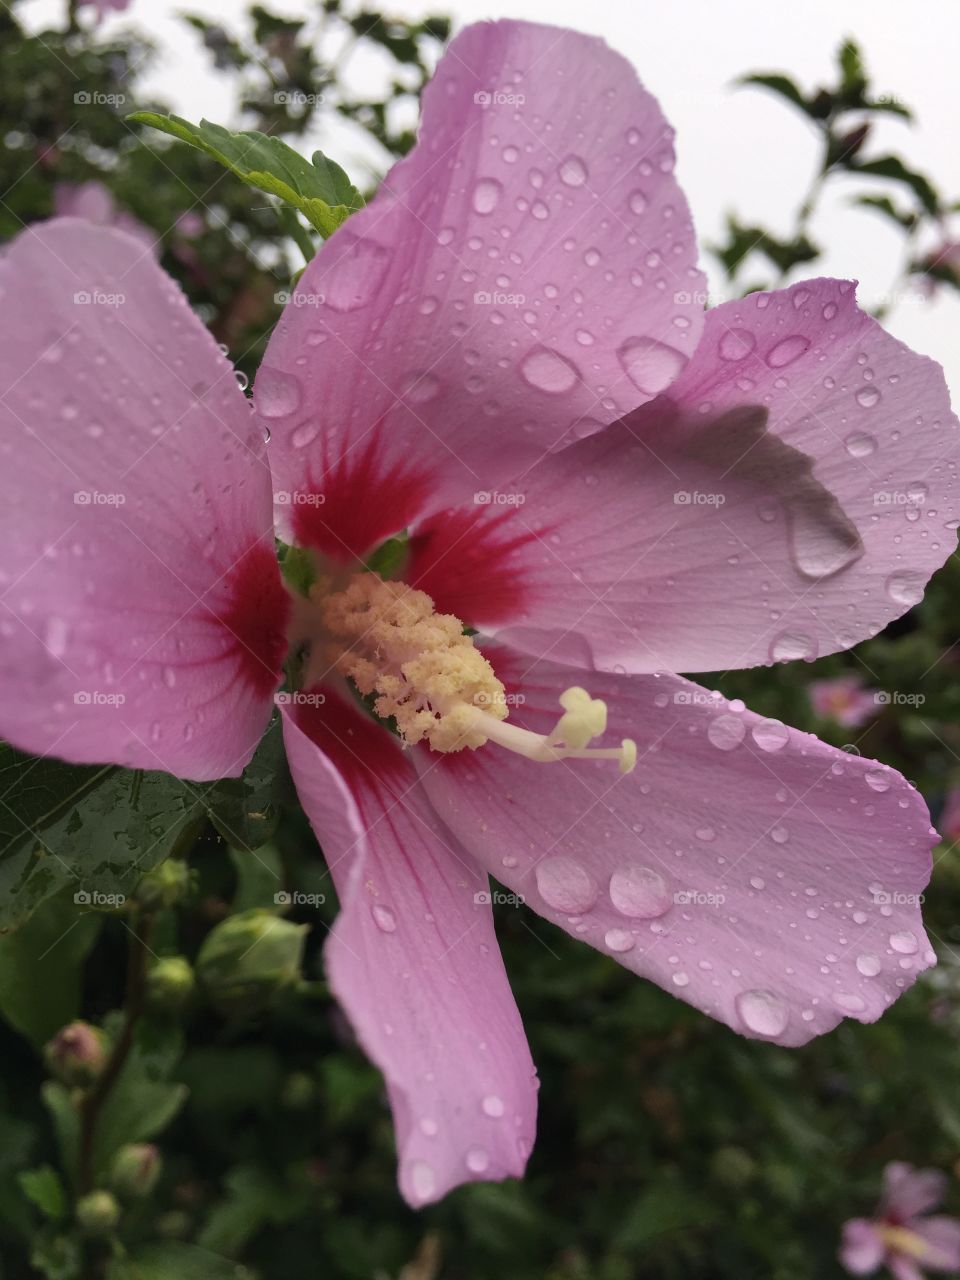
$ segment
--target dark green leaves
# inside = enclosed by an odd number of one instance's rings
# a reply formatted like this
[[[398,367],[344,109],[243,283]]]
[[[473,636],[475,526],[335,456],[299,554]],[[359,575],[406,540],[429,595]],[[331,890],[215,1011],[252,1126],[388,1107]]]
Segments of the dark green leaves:
[[[153,127],[208,154],[250,186],[274,195],[303,214],[320,235],[328,238],[363,202],[360,193],[351,183],[343,169],[318,151],[309,162],[280,139],[256,131],[235,133],[205,120],[195,125],[177,116],[143,111],[131,114],[131,120]]]
[[[114,767],[82,769],[50,759],[32,759],[4,744],[0,749],[0,779],[7,782],[3,804],[6,841],[0,852],[0,930],[20,924],[46,899],[69,885],[78,906],[105,910],[119,905],[131,894],[140,876],[163,859],[204,818],[204,810],[193,793],[177,780],[164,773],[132,771]]]

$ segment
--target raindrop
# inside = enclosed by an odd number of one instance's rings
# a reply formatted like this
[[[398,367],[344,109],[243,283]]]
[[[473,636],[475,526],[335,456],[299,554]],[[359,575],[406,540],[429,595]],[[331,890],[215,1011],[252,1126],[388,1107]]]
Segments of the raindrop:
[[[780,751],[789,742],[789,730],[781,721],[770,719],[766,719],[754,725],[751,730],[751,736],[758,747],[763,751],[773,753]]]
[[[913,955],[919,950],[919,944],[916,935],[908,930],[889,935],[889,946],[900,955]]]
[[[580,374],[574,364],[558,353],[546,348],[538,348],[527,355],[522,362],[520,371],[525,380],[532,386],[542,391],[552,394],[561,394],[570,391],[576,384]]]
[[[473,208],[478,214],[487,215],[495,209],[501,198],[503,190],[501,183],[494,179],[486,178],[480,180],[476,185],[473,192],[472,202]]]
[[[858,390],[855,397],[857,403],[863,408],[872,408],[881,400],[881,394],[879,389],[873,386],[865,386]]]
[[[486,1171],[489,1165],[489,1156],[486,1150],[481,1147],[473,1147],[468,1152],[466,1158],[466,1166],[472,1173],[481,1174]]]
[[[878,769],[867,770],[864,777],[867,784],[874,792],[883,793],[889,790],[890,786],[890,781],[889,776],[885,771]]]
[[[788,1010],[783,1001],[773,993],[763,990],[752,990],[738,994],[735,1002],[738,1013],[747,1029],[759,1036],[774,1038],[782,1034],[788,1023]]]
[[[612,874],[609,885],[610,900],[617,911],[630,918],[643,919],[653,919],[665,914],[672,904],[672,897],[662,876],[652,869],[638,864],[631,864],[618,869]]]
[[[922,573],[903,571],[893,574],[886,580],[886,590],[891,599],[899,604],[912,607],[922,601],[926,579]]]
[[[787,514],[790,552],[795,566],[803,576],[816,580],[832,577],[850,567],[863,555],[864,547],[856,527],[843,512],[832,495],[827,502],[818,494],[787,503]]]
[[[487,1095],[482,1102],[482,1109],[485,1115],[492,1118],[501,1118],[504,1114],[505,1108],[503,1100],[498,1095]]]
[[[436,1185],[434,1171],[431,1166],[422,1160],[416,1160],[411,1166],[411,1182],[415,1197],[420,1200],[427,1200],[433,1193]]]
[[[254,395],[256,406],[261,415],[270,419],[285,417],[296,411],[301,403],[301,387],[297,378],[281,370],[261,365],[256,379]]]
[[[845,446],[849,454],[854,457],[867,457],[876,450],[877,443],[874,437],[866,433],[854,432],[847,436],[845,440]]]
[[[558,856],[545,859],[536,866],[535,875],[537,887],[544,900],[550,907],[568,914],[579,914],[590,910],[596,901],[598,888],[592,876],[577,862],[567,856]]]
[[[800,334],[787,337],[778,342],[767,354],[766,359],[769,366],[773,368],[783,368],[792,363],[804,354],[810,348],[810,339]]]
[[[687,357],[669,345],[648,337],[637,337],[627,340],[619,349],[618,354],[622,367],[638,389],[647,395],[655,396],[668,387],[686,366]]]
[[[856,966],[858,970],[863,976],[872,977],[878,975],[881,969],[881,961],[876,955],[870,954],[861,954],[856,961]]]
[[[605,933],[604,942],[608,949],[617,953],[624,953],[632,949],[635,945],[635,938],[628,930],[620,929],[610,929]]]
[[[707,736],[712,745],[721,750],[728,751],[738,746],[744,738],[746,733],[746,725],[742,717],[729,714],[722,714],[711,720],[707,730]]]
[[[781,632],[771,643],[769,652],[771,660],[775,662],[799,660],[812,661],[817,655],[817,644],[813,638],[803,633]]]
[[[750,331],[742,329],[732,329],[724,332],[720,339],[719,346],[719,353],[723,359],[733,361],[742,359],[748,355],[754,350],[756,343],[755,337]]]
[[[391,909],[380,904],[374,904],[371,909],[371,913],[375,923],[380,930],[385,933],[391,933],[395,932],[397,926],[396,917]]]
[[[578,156],[572,155],[560,163],[558,171],[561,181],[566,185],[572,187],[581,187],[587,180],[588,172],[584,163]]]

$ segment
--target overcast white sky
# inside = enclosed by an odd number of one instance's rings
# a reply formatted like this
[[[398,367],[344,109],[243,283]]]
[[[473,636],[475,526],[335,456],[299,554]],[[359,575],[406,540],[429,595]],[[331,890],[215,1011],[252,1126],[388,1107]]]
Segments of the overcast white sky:
[[[460,25],[479,18],[511,16],[566,25],[601,35],[631,60],[678,130],[678,174],[691,204],[701,241],[720,236],[725,210],[734,209],[745,219],[786,233],[817,159],[813,133],[788,107],[764,92],[730,88],[735,77],[748,70],[783,70],[807,87],[830,77],[835,48],[848,33],[860,41],[877,92],[894,93],[915,109],[919,123],[913,127],[883,116],[872,144],[873,151],[899,150],[911,165],[929,173],[948,197],[960,197],[957,72],[960,55],[960,4],[931,0],[808,0],[796,5],[761,0],[607,0],[588,6],[581,0],[433,0],[385,0],[379,7],[389,14],[416,16],[445,11]],[[133,0],[128,16],[108,17],[105,30],[128,19],[147,29],[168,52],[144,84],[181,114],[227,122],[223,80],[213,75],[199,42],[174,15],[185,10],[203,14],[233,28],[241,23],[246,3],[232,0]],[[861,279],[860,298],[869,304],[888,291],[899,270],[899,242],[896,232],[878,216],[849,208],[850,187],[837,186],[813,224],[813,234],[830,247],[823,272]],[[956,406],[960,401],[960,298],[943,290],[933,303],[907,302],[897,307],[887,324],[899,337],[944,364]],[[31,0],[19,10],[32,24],[61,21],[64,0]],[[348,168],[359,161],[350,138],[316,139]],[[294,16],[314,11],[313,0],[270,0],[269,9]],[[375,76],[379,68],[373,60],[358,65],[357,74]]]

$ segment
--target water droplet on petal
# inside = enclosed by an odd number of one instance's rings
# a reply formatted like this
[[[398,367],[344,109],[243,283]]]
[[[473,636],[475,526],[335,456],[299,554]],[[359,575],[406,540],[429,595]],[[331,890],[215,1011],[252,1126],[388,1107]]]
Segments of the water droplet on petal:
[[[870,408],[875,406],[881,399],[881,393],[878,388],[871,386],[864,386],[857,391],[855,398],[857,403],[863,408]]]
[[[575,155],[571,155],[560,163],[558,170],[561,181],[566,185],[572,187],[580,187],[587,181],[588,173],[586,166],[582,160]]]
[[[792,363],[804,354],[810,348],[810,339],[805,336],[797,334],[785,338],[775,344],[767,354],[766,359],[769,366],[773,368],[783,368]]]
[[[721,714],[711,720],[708,726],[707,735],[711,744],[721,750],[728,751],[738,746],[743,740],[746,734],[746,724],[741,716],[729,714]]]
[[[269,418],[278,418],[287,416],[297,410],[301,402],[301,385],[296,377],[281,370],[261,365],[255,383],[254,397],[257,409],[262,416]]]
[[[848,435],[845,440],[845,446],[849,454],[854,457],[867,457],[876,450],[877,443],[874,437],[866,433],[855,432]]]
[[[348,231],[341,229],[340,240],[341,255],[327,270],[323,279],[324,300],[327,306],[341,313],[353,311],[366,305],[378,294],[392,255],[386,248],[368,239],[354,238],[351,245]],[[345,231],[348,239],[342,240]]]
[[[562,855],[547,858],[536,865],[535,874],[537,887],[544,900],[550,907],[568,914],[579,914],[589,911],[596,901],[599,889],[592,876],[578,863],[571,858]]]
[[[812,661],[817,655],[818,647],[814,639],[806,634],[789,632],[782,632],[771,641],[770,652],[771,660],[775,662],[799,660]]]
[[[473,1147],[468,1152],[466,1156],[466,1166],[472,1173],[481,1174],[486,1171],[489,1166],[489,1156],[486,1150],[481,1147]]]
[[[856,964],[857,969],[863,976],[872,977],[878,975],[881,969],[881,961],[876,955],[870,954],[863,954],[857,957]]]
[[[902,931],[889,935],[889,945],[894,951],[902,955],[913,955],[919,950],[919,943],[915,934],[910,931]]]
[[[530,385],[542,391],[554,394],[560,394],[570,391],[576,384],[580,374],[575,365],[555,351],[545,348],[539,348],[527,354],[521,365],[521,374]]]
[[[662,876],[653,869],[637,864],[631,864],[618,869],[612,874],[609,885],[610,900],[617,911],[630,918],[643,919],[653,919],[665,914],[672,904],[672,897]]]
[[[743,359],[754,350],[756,343],[755,335],[748,330],[740,329],[731,329],[724,332],[720,339],[719,346],[719,353],[723,359],[733,361]]]
[[[771,719],[766,719],[754,725],[751,730],[751,735],[755,743],[761,750],[772,753],[779,751],[789,742],[789,729],[782,722]]]
[[[888,594],[896,603],[912,607],[920,602],[923,598],[926,579],[922,573],[902,571],[893,574],[887,579],[886,588]]]
[[[395,915],[391,909],[380,904],[374,904],[371,909],[371,913],[378,928],[385,933],[392,933],[396,930],[397,924]]]
[[[651,396],[659,394],[677,378],[687,363],[687,357],[673,347],[651,338],[639,337],[627,340],[619,349],[618,355],[625,372],[641,392]]]
[[[812,494],[807,497],[795,499],[786,505],[791,558],[796,568],[803,576],[816,580],[832,577],[851,566],[863,555],[864,547],[856,527],[845,514],[833,498],[825,494]]]
[[[789,1016],[787,1008],[783,1001],[771,992],[763,990],[751,990],[739,994],[735,1001],[737,1011],[745,1026],[756,1035],[771,1038],[781,1035],[787,1026]]]
[[[890,786],[890,776],[886,771],[878,769],[867,770],[864,776],[866,782],[869,787],[876,792],[883,793],[889,790]]]
[[[604,942],[608,949],[616,953],[624,953],[632,949],[635,945],[636,939],[628,930],[620,929],[609,929],[604,936]]]
[[[472,200],[473,209],[479,214],[484,215],[491,213],[496,207],[500,200],[503,190],[502,184],[495,179],[487,178],[480,180],[474,188]]]
[[[482,1102],[482,1109],[485,1115],[492,1118],[501,1118],[504,1114],[505,1108],[503,1100],[498,1095],[487,1095]]]
[[[434,1171],[431,1166],[422,1160],[415,1160],[411,1166],[411,1182],[413,1191],[416,1198],[422,1201],[428,1199],[434,1192],[436,1184]]]

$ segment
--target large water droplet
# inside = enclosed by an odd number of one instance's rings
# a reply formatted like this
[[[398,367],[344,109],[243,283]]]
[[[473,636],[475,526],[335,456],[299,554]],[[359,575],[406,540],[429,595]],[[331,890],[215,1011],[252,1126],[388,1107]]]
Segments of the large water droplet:
[[[428,1199],[434,1193],[436,1182],[433,1168],[423,1160],[415,1160],[411,1166],[411,1183],[415,1198],[421,1201]]]
[[[876,792],[883,793],[889,790],[890,786],[890,776],[886,771],[879,769],[871,769],[866,772],[864,776],[866,782],[869,787]]]
[[[634,948],[636,939],[627,929],[609,929],[604,936],[604,942],[608,949],[616,953],[624,953]]]
[[[808,635],[802,633],[788,632],[782,632],[773,639],[770,648],[770,659],[775,662],[801,660],[812,661],[817,655],[818,647],[816,641]]]
[[[751,730],[751,736],[758,747],[765,752],[774,753],[780,751],[789,742],[789,730],[782,722],[771,719],[766,719],[754,725]]]
[[[720,714],[710,721],[707,731],[708,738],[712,745],[724,751],[732,750],[741,743],[746,733],[746,726],[742,717],[730,714]]]
[[[503,1116],[505,1111],[505,1106],[503,1100],[497,1095],[487,1095],[482,1102],[482,1109],[485,1115],[491,1118],[499,1118]]]
[[[802,335],[797,334],[785,338],[775,344],[767,354],[766,359],[769,366],[773,368],[782,368],[792,363],[805,353],[810,348],[810,339]]]
[[[495,179],[487,178],[478,181],[473,191],[472,202],[473,209],[479,214],[484,215],[491,213],[496,207],[500,200],[503,190],[502,184]]]
[[[923,574],[909,571],[902,571],[893,574],[887,579],[886,588],[888,594],[896,603],[912,607],[920,602],[923,597],[926,578]]]
[[[855,432],[848,435],[845,440],[845,446],[849,454],[854,457],[867,457],[876,450],[877,443],[874,437],[866,433]]]
[[[878,975],[881,969],[881,961],[876,955],[870,954],[863,954],[857,957],[856,964],[857,969],[863,976],[872,977]]]
[[[353,243],[340,241],[343,247],[341,255],[333,265],[329,267],[323,278],[323,295],[326,305],[338,312],[349,312],[363,307],[378,295],[392,255],[387,249],[373,241],[354,238]],[[341,229],[339,240],[345,229]]]
[[[677,378],[687,363],[687,357],[673,347],[651,338],[639,337],[629,339],[619,348],[618,355],[625,372],[640,391],[651,396],[659,394]]]
[[[561,181],[566,185],[572,187],[580,187],[587,181],[588,173],[585,163],[577,155],[570,155],[560,163],[558,170]]]
[[[371,913],[375,923],[380,930],[385,933],[391,933],[395,932],[397,926],[396,917],[391,909],[381,904],[377,903],[372,906]]]
[[[879,389],[874,386],[863,386],[857,392],[855,398],[858,405],[863,408],[872,408],[881,400],[881,393]]]
[[[747,1029],[759,1036],[774,1038],[782,1034],[786,1028],[789,1017],[787,1007],[779,997],[769,991],[761,990],[749,990],[738,995],[735,1002],[738,1013]]]
[[[615,909],[629,918],[652,919],[665,914],[672,904],[672,897],[662,876],[652,869],[638,864],[631,864],[616,870],[610,878],[609,895]]]
[[[902,931],[889,935],[889,946],[896,952],[903,955],[913,955],[919,950],[919,943],[915,933],[908,931]]]
[[[489,1166],[489,1156],[486,1150],[481,1147],[473,1147],[467,1152],[466,1159],[467,1168],[472,1172],[477,1174],[481,1174],[486,1171]]]
[[[570,391],[578,381],[579,373],[575,365],[555,351],[545,348],[538,348],[528,354],[521,364],[521,374],[530,385],[540,390],[553,394],[560,394]]]
[[[742,359],[748,355],[754,350],[756,343],[755,335],[748,330],[740,329],[725,330],[719,341],[719,353],[723,359],[733,361]]]
[[[547,858],[536,865],[535,876],[537,887],[544,900],[550,907],[568,914],[580,914],[590,910],[596,901],[599,890],[592,876],[578,863],[571,858],[562,855]]]
[[[296,377],[281,370],[261,365],[255,381],[254,398],[258,412],[263,416],[271,419],[285,417],[297,410],[301,402],[301,385]]]
[[[794,565],[803,576],[816,580],[832,577],[851,566],[863,555],[864,547],[856,527],[843,512],[835,498],[825,490],[817,489],[786,504],[790,552]]]

